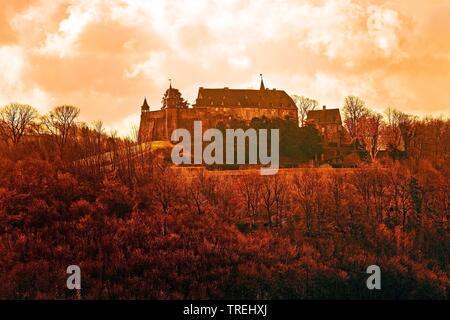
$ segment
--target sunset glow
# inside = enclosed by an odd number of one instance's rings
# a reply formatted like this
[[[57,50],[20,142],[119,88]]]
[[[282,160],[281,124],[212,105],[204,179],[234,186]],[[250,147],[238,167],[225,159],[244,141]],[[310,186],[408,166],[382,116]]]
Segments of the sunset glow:
[[[164,319],[290,319],[294,315],[329,313],[336,317],[339,308],[364,320],[365,314],[385,316],[397,302],[402,320],[406,309],[414,313],[412,301],[422,310],[449,302],[450,203],[450,0],[0,0],[0,302],[11,301],[12,313],[37,307],[41,299],[47,307],[71,300],[57,316],[79,312],[79,318],[92,314],[82,308],[99,299],[99,309],[130,317],[129,309],[151,317],[162,314]]]
[[[281,1],[193,1],[188,4],[184,1],[85,0],[77,1],[24,0],[18,1],[0,0],[0,70],[0,105],[14,101],[31,104],[43,113],[60,104],[72,104],[81,108],[81,119],[88,122],[102,119],[107,127],[126,134],[133,124],[138,124],[141,102],[146,95],[152,110],[158,108],[169,77],[190,103],[194,101],[199,86],[249,88],[258,86],[260,73],[264,74],[267,87],[284,89],[287,93],[307,96],[331,107],[342,107],[345,95],[359,95],[372,108],[381,112],[389,106],[418,115],[448,115],[450,108],[450,1],[399,0]]]

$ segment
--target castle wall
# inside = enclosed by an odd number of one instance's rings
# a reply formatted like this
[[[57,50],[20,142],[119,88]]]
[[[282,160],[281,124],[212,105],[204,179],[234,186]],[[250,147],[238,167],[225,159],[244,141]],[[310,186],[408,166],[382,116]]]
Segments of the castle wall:
[[[165,140],[165,110],[159,110],[157,111],[146,111],[141,113],[140,125],[139,130],[139,141],[143,142],[146,141],[161,140]]]
[[[185,128],[192,132],[194,121],[202,121],[203,130],[218,127],[219,123],[226,124],[233,119],[245,120],[248,124],[254,118],[262,118],[263,116],[269,118],[279,118],[284,119],[288,117],[298,121],[297,109],[269,108],[262,108],[258,107],[252,108],[242,108],[238,107],[196,107],[187,109],[175,108],[167,108],[163,110],[142,112],[140,125],[139,136],[140,141],[170,140],[171,132],[177,128]]]
[[[226,122],[232,119],[240,119],[246,121],[248,124],[254,118],[262,118],[263,116],[267,118],[279,118],[283,119],[287,117],[291,118],[298,121],[297,109],[269,108],[262,108],[258,107],[252,108],[242,108],[238,106],[236,107],[209,107],[205,108],[209,119],[210,119],[210,126],[216,127],[219,122]]]

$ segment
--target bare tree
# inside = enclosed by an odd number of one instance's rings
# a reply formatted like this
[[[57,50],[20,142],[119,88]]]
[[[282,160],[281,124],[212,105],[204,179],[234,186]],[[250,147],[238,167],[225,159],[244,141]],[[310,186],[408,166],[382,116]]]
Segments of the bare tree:
[[[379,150],[380,144],[380,135],[382,124],[382,115],[377,113],[369,113],[362,117],[359,122],[358,138],[367,152],[368,152],[372,162],[375,160]]]
[[[132,140],[134,142],[139,142],[139,126],[135,125],[132,125],[130,135],[130,140]]]
[[[261,181],[261,177],[254,175],[244,176],[239,180],[239,184],[241,193],[245,200],[246,206],[246,212],[251,218],[252,223],[252,227],[256,227],[256,220],[260,203]]]
[[[47,115],[43,117],[42,122],[48,131],[54,136],[59,147],[61,151],[66,145],[71,133],[73,132],[73,127],[76,119],[80,113],[80,109],[76,107],[68,105],[63,105],[55,108]]]
[[[188,183],[184,184],[184,189],[185,197],[191,206],[195,207],[197,215],[204,213],[204,208],[208,202],[205,196],[205,191],[208,187],[208,180],[205,176],[204,172],[201,171],[189,177],[185,177]]]
[[[155,202],[158,203],[162,210],[163,215],[162,228],[162,234],[163,236],[167,234],[167,221],[170,210],[179,195],[179,188],[180,190],[179,182],[177,178],[168,166],[162,162],[159,163],[155,162],[153,168],[153,177],[152,192]]]
[[[415,136],[417,125],[417,119],[414,117],[410,115],[404,113],[400,113],[399,118],[399,127],[401,134],[404,146],[405,152],[408,153],[410,148],[411,143]]]
[[[97,120],[92,123],[96,138],[96,151],[97,153],[101,153],[102,151],[102,138],[105,132],[104,126],[102,121],[101,120]]]
[[[343,109],[344,117],[344,122],[346,126],[351,138],[353,142],[358,142],[359,128],[360,122],[363,117],[367,115],[368,111],[363,100],[358,97],[354,96],[346,96]]]
[[[265,210],[267,215],[267,222],[269,227],[272,228],[273,226],[280,227],[282,223],[284,213],[286,209],[287,203],[287,186],[286,182],[283,178],[278,175],[273,176],[269,176],[261,178],[260,187],[260,197],[262,205]],[[275,221],[271,218],[275,215]]]
[[[299,205],[303,212],[302,212],[305,219],[306,233],[308,236],[312,236],[315,232],[316,228],[315,227],[316,223],[313,223],[317,220],[319,213],[319,208],[323,200],[320,196],[320,192],[322,185],[320,181],[321,177],[316,171],[306,171],[303,173],[294,175],[293,180],[293,191],[295,196],[295,200]]]
[[[32,126],[34,121],[38,116],[38,112],[34,108],[29,105],[16,103],[11,103],[1,109],[0,110],[0,133],[5,142],[9,143],[10,141],[14,145],[18,144],[28,130],[30,130]]]
[[[262,179],[261,184],[261,194],[262,204],[266,212],[267,216],[267,224],[271,229],[273,224],[272,220],[273,212],[273,207],[276,201],[275,194],[273,187],[273,179],[275,179],[271,176],[267,176]]]
[[[275,202],[275,222],[277,227],[282,226],[287,204],[287,194],[288,196],[287,187],[287,183],[285,179],[280,177],[279,175],[275,175],[273,182],[273,187]]]
[[[345,187],[344,175],[337,172],[333,172],[327,182],[328,189],[331,196],[331,200],[334,216],[334,225],[336,229],[340,232],[342,232],[342,226],[345,225],[343,210],[344,205]]]
[[[292,98],[294,101],[298,109],[300,118],[300,124],[301,126],[305,126],[305,124],[307,117],[309,111],[315,110],[318,106],[318,101],[303,96],[293,95]]]
[[[399,127],[399,123],[401,112],[393,108],[389,107],[389,108],[385,110],[386,121],[386,125],[383,131],[383,142],[387,148],[394,150],[401,150],[402,140],[401,133]]]

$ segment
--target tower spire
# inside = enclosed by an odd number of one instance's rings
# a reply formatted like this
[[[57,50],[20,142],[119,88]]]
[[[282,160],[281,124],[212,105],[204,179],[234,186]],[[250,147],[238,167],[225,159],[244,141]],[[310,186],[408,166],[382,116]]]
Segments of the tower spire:
[[[172,89],[171,83],[172,79],[169,79],[169,89]]]
[[[146,97],[145,98],[143,104],[141,107],[142,110],[147,111],[149,110],[149,106],[147,102]]]
[[[260,75],[261,79],[260,90],[265,90],[265,88],[263,80],[263,74],[261,73]]]

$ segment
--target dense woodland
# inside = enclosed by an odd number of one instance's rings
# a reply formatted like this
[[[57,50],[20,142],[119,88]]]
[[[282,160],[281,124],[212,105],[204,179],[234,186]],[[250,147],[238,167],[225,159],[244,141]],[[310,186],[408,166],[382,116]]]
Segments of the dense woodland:
[[[78,123],[79,109],[69,106],[58,107],[42,117],[30,106],[11,104],[0,110],[0,281],[0,297],[26,299],[62,298],[85,299],[301,299],[305,298],[418,299],[448,299],[449,279],[450,149],[450,120],[434,118],[421,119],[390,109],[382,116],[367,109],[359,98],[348,97],[343,108],[349,138],[365,155],[356,169],[297,169],[271,176],[260,176],[256,170],[230,176],[217,171],[174,168],[157,154],[142,148],[129,139],[123,139],[106,133],[100,121],[90,125]],[[80,265],[82,272],[82,289],[76,292],[66,289],[66,267],[73,264]],[[380,265],[382,272],[382,290],[367,290],[365,269],[372,264]],[[376,155],[383,147],[389,156],[380,161]],[[303,138],[301,148],[307,147],[308,138]]]

